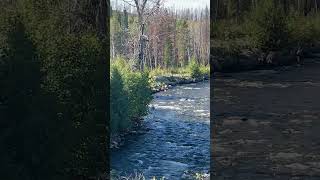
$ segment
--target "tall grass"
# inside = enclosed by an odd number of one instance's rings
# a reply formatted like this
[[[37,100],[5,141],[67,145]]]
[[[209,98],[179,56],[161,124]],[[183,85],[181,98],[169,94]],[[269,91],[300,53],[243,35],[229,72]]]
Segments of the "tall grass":
[[[197,63],[195,59],[192,59],[190,63],[186,66],[185,67],[171,68],[155,68],[157,69],[150,70],[149,75],[150,78],[152,78],[156,76],[173,76],[177,75],[183,77],[187,77],[198,78],[204,76],[209,76],[210,70],[210,66],[207,66]]]

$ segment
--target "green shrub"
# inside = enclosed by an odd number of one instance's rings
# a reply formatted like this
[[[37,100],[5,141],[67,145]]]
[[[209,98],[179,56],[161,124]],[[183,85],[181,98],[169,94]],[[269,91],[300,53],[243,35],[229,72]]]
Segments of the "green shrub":
[[[298,15],[292,12],[289,19],[288,20],[288,27],[290,35],[290,40],[293,45],[299,44],[301,45],[316,42],[320,40],[320,16],[315,15],[310,17],[310,16],[307,17]]]
[[[149,72],[135,72],[131,71],[124,59],[118,58],[112,62],[111,82],[110,86],[112,91],[118,91],[117,94],[112,94],[111,101],[112,106],[115,106],[110,110],[117,112],[117,108],[119,109],[119,113],[111,113],[111,121],[114,126],[119,128],[113,129],[113,132],[121,131],[125,129],[130,128],[131,121],[141,117],[147,114],[148,109],[148,105],[152,99],[152,95],[149,78]],[[121,107],[125,107],[126,110],[121,111]],[[123,104],[126,100],[127,108]],[[121,126],[117,126],[117,124],[121,124]],[[116,96],[123,96],[121,98]]]
[[[246,32],[244,30],[244,26],[241,24],[239,24],[231,20],[220,20],[216,22],[212,22],[211,29],[211,34],[212,38],[221,40],[226,41],[230,40],[244,37],[246,34]]]
[[[126,84],[125,86],[127,93],[128,91],[129,99],[129,108],[130,106],[129,113],[129,117],[132,118],[138,118],[142,116],[147,115],[146,114],[148,110],[148,105],[152,99],[151,92],[151,90],[149,82],[149,77],[148,73],[132,72],[133,73],[128,73],[125,79]]]
[[[205,75],[210,76],[210,66],[208,65],[209,66],[200,65],[199,69],[200,68],[201,75],[204,76]]]
[[[127,92],[124,89],[124,81],[117,67],[112,65],[111,69],[110,88],[110,107],[111,121],[110,126],[112,134],[113,133],[130,127],[130,120],[128,115],[129,107],[129,101]]]
[[[288,41],[288,29],[287,25],[286,18],[281,8],[277,6],[275,6],[274,2],[270,0],[271,1],[261,1],[256,9],[253,10],[251,16],[252,20],[251,21],[251,26],[252,32],[251,36],[256,47],[265,50],[275,50],[286,46]]]
[[[58,175],[57,171],[61,171],[65,168],[66,156],[67,154],[65,149],[68,144],[69,136],[65,136],[65,132],[70,130],[71,123],[57,116],[60,110],[56,99],[53,94],[48,93],[41,87],[43,74],[41,72],[41,62],[38,57],[37,50],[24,25],[19,16],[14,16],[9,20],[7,33],[3,34],[7,41],[5,55],[0,58],[0,107],[0,116],[1,122],[0,135],[1,139],[0,144],[1,148],[0,153],[0,158],[4,166],[0,165],[0,173],[4,179],[64,179],[63,173]]]
[[[193,59],[191,60],[189,65],[188,65],[190,76],[193,78],[199,78],[201,75],[200,67],[198,63],[196,62],[195,58],[191,58]]]
[[[62,170],[69,176],[94,176],[96,168],[91,168],[96,160],[97,149],[102,150],[98,142],[99,141],[97,133],[101,133],[96,125],[101,118],[98,111],[99,109],[97,93],[97,79],[100,77],[97,65],[100,59],[101,49],[96,36],[91,34],[87,34],[80,37],[73,34],[60,34],[55,36],[55,41],[50,42],[50,47],[46,46],[49,44],[40,45],[38,46],[45,47],[45,51],[41,51],[40,55],[42,58],[42,69],[45,73],[43,88],[48,92],[56,96],[61,109],[61,115],[65,121],[72,124],[72,129],[64,130],[65,136],[71,139],[67,145],[63,145],[68,154],[65,158],[67,168]]]
[[[10,142],[2,146],[5,150],[0,152],[4,166],[0,167],[0,174],[8,173],[11,179],[71,179],[77,176],[94,177],[97,172],[97,161],[103,162],[108,160],[99,156],[105,153],[105,147],[98,138],[108,135],[97,126],[102,118],[101,105],[97,101],[97,89],[101,90],[97,80],[102,78],[101,71],[97,68],[102,52],[96,35],[87,31],[80,33],[71,32],[66,30],[64,14],[56,11],[58,7],[52,4],[34,1],[19,1],[10,3],[10,7],[0,13],[0,47],[5,49],[5,59],[0,58],[0,92],[0,111],[5,109],[5,113],[0,112],[2,123],[6,129],[0,130],[7,135],[1,135],[1,142]],[[8,179],[4,174],[3,179]],[[58,12],[53,14],[50,12]]]

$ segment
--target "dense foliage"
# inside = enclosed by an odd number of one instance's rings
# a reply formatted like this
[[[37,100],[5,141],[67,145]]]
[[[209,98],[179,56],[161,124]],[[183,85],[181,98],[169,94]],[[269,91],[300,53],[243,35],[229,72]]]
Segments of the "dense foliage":
[[[97,11],[97,4],[91,4],[89,0],[85,2],[53,1],[18,0],[0,2],[1,9],[0,16],[0,39],[1,43],[0,50],[0,89],[1,93],[0,100],[0,110],[1,130],[0,135],[1,161],[0,173],[4,179],[65,179],[94,177],[106,172],[107,167],[106,146],[107,138],[106,126],[107,118],[106,114],[107,108],[107,67],[101,67],[101,57],[106,53],[101,49],[105,42],[97,37],[96,14],[91,12]],[[79,8],[71,11],[71,7]],[[99,85],[101,78],[104,83]]]
[[[282,0],[284,1],[262,0],[243,1],[229,0],[214,0],[213,18],[211,24],[211,52],[215,55],[238,55],[242,49],[258,49],[266,52],[298,46],[308,46],[319,42],[320,38],[320,21],[319,10],[320,0],[311,1],[309,0],[304,1],[296,0],[292,1]]]
[[[275,5],[273,1],[263,1],[256,7],[250,16],[252,19],[252,34],[251,36],[256,47],[257,47],[263,50],[274,50],[279,49],[287,45],[288,38],[288,34],[286,18],[281,8]]]
[[[124,131],[131,127],[134,121],[139,119],[147,113],[149,104],[152,99],[151,91],[149,81],[149,76],[147,72],[133,72],[123,59],[117,59],[111,66],[111,77],[110,81],[111,95],[111,105],[110,109],[111,113],[111,130],[115,133],[119,132]]]
[[[199,78],[205,75],[209,74],[208,61],[209,63],[209,8],[190,10],[191,9],[175,10],[170,10],[160,5],[158,10],[154,9],[152,15],[146,15],[146,17],[140,17],[138,12],[142,9],[131,7],[125,3],[125,5],[120,7],[116,2],[113,2],[112,9],[110,36],[111,44],[110,48],[112,68],[111,69],[111,126],[113,134],[124,131],[131,127],[135,121],[147,114],[148,106],[152,98],[151,93],[151,87],[158,82],[154,82],[155,76],[162,75],[167,72],[186,75],[193,78]],[[141,68],[140,55],[141,49],[144,49],[143,62],[143,68]],[[142,27],[139,23],[139,18],[146,18]],[[141,44],[141,39],[147,40]],[[145,7],[150,10],[153,7]]]
[[[147,39],[145,47],[144,64],[147,68],[151,70],[159,68],[166,69],[170,69],[183,67],[187,67],[193,57],[202,65],[209,65],[209,30],[210,26],[209,21],[210,16],[208,7],[201,9],[185,9],[173,10],[162,6],[159,10],[154,12],[145,23],[144,32],[145,38]],[[117,58],[118,56],[124,58],[128,61],[133,61],[132,65],[138,61],[139,43],[140,34],[139,30],[137,13],[129,6],[117,6],[114,3],[111,19],[111,59]]]

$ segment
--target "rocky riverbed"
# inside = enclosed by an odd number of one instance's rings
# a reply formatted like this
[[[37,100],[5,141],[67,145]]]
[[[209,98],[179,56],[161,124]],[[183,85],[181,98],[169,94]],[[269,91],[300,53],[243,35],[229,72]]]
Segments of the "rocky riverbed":
[[[209,94],[210,90],[208,81],[194,83],[178,86],[174,88],[154,94],[154,100],[151,102],[149,115],[144,118],[141,128],[125,138],[121,147],[112,149],[111,154],[111,166],[113,179],[123,176],[127,177],[136,173],[143,174],[146,179],[150,179],[155,176],[158,179],[162,177],[172,180],[189,179],[195,179],[196,173],[201,173],[203,178],[200,179],[209,179],[210,159],[210,125]]]

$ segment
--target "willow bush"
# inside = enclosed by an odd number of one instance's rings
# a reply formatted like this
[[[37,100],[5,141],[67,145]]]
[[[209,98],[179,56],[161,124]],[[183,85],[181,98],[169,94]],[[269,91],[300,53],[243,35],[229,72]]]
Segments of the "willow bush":
[[[111,109],[111,124],[112,132],[115,133],[120,131],[124,131],[132,127],[132,123],[136,120],[147,114],[148,110],[148,106],[152,99],[152,95],[151,88],[149,81],[149,76],[148,72],[133,72],[124,60],[119,58],[112,62],[111,67],[111,78],[110,82],[111,94],[110,98],[111,104],[110,111]]]

